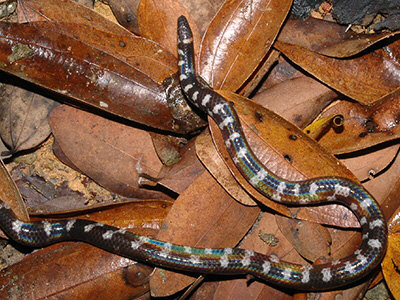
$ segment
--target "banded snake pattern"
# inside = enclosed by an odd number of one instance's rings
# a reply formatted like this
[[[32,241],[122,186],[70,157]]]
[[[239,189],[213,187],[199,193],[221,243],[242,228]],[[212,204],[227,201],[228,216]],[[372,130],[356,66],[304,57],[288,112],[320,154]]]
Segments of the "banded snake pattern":
[[[332,262],[318,265],[297,265],[281,261],[277,258],[248,250],[236,248],[225,248],[217,249],[182,246],[137,235],[118,228],[87,220],[77,219],[54,221],[45,221],[25,222],[18,220],[7,204],[0,202],[0,226],[10,238],[24,245],[35,247],[43,247],[53,243],[70,240],[82,241],[119,255],[156,266],[193,273],[231,275],[236,274],[251,275],[262,281],[295,290],[323,290],[336,288],[356,281],[367,275],[379,264],[385,253],[387,242],[387,226],[380,207],[371,195],[360,185],[346,178],[332,177],[324,177],[296,182],[290,182],[276,176],[263,166],[253,153],[244,136],[239,119],[232,104],[197,79],[194,69],[193,37],[188,22],[182,15],[178,20],[178,50],[181,88],[190,102],[213,118],[220,128],[228,151],[238,169],[254,188],[266,196],[280,203],[291,205],[317,204],[327,202],[341,203],[352,210],[360,222],[362,234],[362,242],[360,248],[349,256]]]

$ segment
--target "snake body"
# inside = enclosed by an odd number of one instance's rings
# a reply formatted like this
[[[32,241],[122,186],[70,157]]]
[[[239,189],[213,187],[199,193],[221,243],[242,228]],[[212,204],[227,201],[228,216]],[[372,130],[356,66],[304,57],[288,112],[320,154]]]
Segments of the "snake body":
[[[358,218],[361,225],[362,241],[360,248],[349,256],[329,263],[318,265],[298,265],[280,261],[274,256],[269,256],[249,250],[236,248],[225,248],[217,249],[182,246],[137,235],[118,228],[87,220],[75,219],[56,221],[47,221],[25,222],[18,220],[8,205],[0,201],[0,226],[10,238],[24,245],[39,247],[66,240],[79,240],[131,259],[170,269],[202,274],[247,274],[266,282],[282,287],[298,290],[324,290],[343,286],[358,280],[372,271],[380,262],[386,250],[387,238],[387,226],[380,207],[374,199],[362,186],[345,178],[333,177],[318,178],[297,182],[286,181],[267,170],[253,154],[243,134],[239,119],[232,104],[197,79],[194,69],[194,58],[192,33],[185,17],[181,16],[178,20],[178,50],[181,87],[191,103],[209,114],[220,127],[227,148],[234,162],[245,178],[260,192],[274,200],[286,204],[316,204],[324,202],[338,202],[350,208]]]

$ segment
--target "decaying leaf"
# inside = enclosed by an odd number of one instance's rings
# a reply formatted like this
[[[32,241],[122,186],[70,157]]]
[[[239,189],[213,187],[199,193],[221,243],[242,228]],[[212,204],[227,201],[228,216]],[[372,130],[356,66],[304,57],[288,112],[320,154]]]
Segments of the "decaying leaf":
[[[4,93],[0,103],[0,135],[2,139],[7,145],[12,153],[33,148],[42,143],[50,135],[50,128],[47,121],[48,116],[52,108],[58,105],[58,103],[48,98],[21,88],[7,84],[4,89]]]

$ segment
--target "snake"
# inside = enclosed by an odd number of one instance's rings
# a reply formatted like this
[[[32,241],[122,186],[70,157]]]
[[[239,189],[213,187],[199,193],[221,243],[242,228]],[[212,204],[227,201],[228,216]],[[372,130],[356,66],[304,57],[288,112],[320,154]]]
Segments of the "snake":
[[[282,261],[275,255],[267,255],[247,249],[235,248],[198,248],[175,244],[132,233],[123,229],[85,219],[65,219],[53,221],[21,221],[15,215],[9,205],[0,200],[0,228],[13,240],[28,247],[42,247],[62,241],[82,241],[116,254],[154,266],[193,274],[210,275],[238,275],[247,276],[274,286],[303,291],[319,291],[333,289],[359,281],[373,271],[380,263],[385,253],[387,245],[387,225],[380,206],[370,193],[361,185],[347,178],[335,177],[321,177],[300,181],[287,181],[268,170],[257,158],[251,149],[245,137],[237,114],[232,103],[213,90],[195,74],[194,61],[193,36],[187,19],[181,15],[178,19],[178,55],[179,79],[182,91],[191,104],[207,114],[214,120],[221,130],[225,145],[235,165],[252,186],[265,196],[279,203],[290,205],[311,205],[325,203],[338,203],[347,207],[355,214],[360,223],[362,238],[360,247],[347,257],[321,264],[294,264]]]

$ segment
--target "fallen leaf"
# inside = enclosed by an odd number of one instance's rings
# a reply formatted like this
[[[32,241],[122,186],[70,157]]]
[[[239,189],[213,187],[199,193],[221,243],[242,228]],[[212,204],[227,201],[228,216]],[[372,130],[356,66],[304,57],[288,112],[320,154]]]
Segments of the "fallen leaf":
[[[260,161],[273,173],[285,179],[296,181],[322,176],[342,176],[357,180],[351,172],[341,164],[323,148],[299,129],[276,114],[243,97],[227,91],[217,91],[223,96],[234,104],[235,108],[239,115],[244,132],[251,148]],[[234,175],[236,180],[246,191],[260,202],[285,215],[320,223],[338,226],[359,227],[359,224],[355,217],[348,209],[341,205],[331,204],[312,207],[301,207],[291,208],[289,212],[287,207],[277,203],[267,198],[254,189],[240,173],[231,159],[227,151],[218,126],[210,120],[210,128],[216,147],[230,170]]]
[[[354,56],[367,48],[383,40],[398,34],[398,32],[385,32],[374,34],[357,34],[347,28],[347,26],[340,25],[336,23],[310,17],[306,19],[292,17],[287,20],[281,30],[278,37],[278,41],[285,43],[299,46],[322,55],[340,58]]]
[[[388,247],[387,252],[383,260],[382,265],[382,269],[385,281],[390,291],[395,298],[400,298],[400,248],[400,208],[398,208],[390,219],[388,223],[389,230],[388,239]]]
[[[122,0],[124,1],[116,0],[109,0],[108,3],[119,24],[121,24],[123,27],[136,34],[139,35],[138,14],[138,7],[141,0]]]
[[[144,0],[140,1],[138,13],[139,15],[139,28],[141,36],[143,36],[161,45],[171,53],[177,56],[177,20],[180,15],[186,16],[190,25],[193,34],[194,44],[196,48],[196,54],[199,47],[201,39],[199,32],[195,23],[186,9],[179,1],[169,0]],[[157,23],[157,27],[153,25]]]
[[[50,134],[50,128],[47,121],[48,116],[51,110],[59,104],[50,99],[21,88],[6,84],[4,94],[0,103],[0,135],[3,141],[8,145],[11,153],[30,149],[39,146]]]
[[[186,146],[180,149],[181,158],[179,162],[170,166],[165,166],[165,164],[159,174],[160,180],[157,182],[161,185],[179,194],[186,190],[191,183],[199,176],[204,172],[204,168],[199,160],[196,155],[194,141],[190,141]]]
[[[197,61],[198,69],[198,74],[211,86],[215,89],[223,89],[233,91],[238,90],[249,76],[253,73],[259,64],[268,52],[290,8],[292,1],[262,0],[254,1],[226,1],[212,21],[206,32],[201,45],[199,57]]]
[[[233,175],[226,166],[224,161],[217,151],[216,147],[210,146],[213,142],[209,132],[205,131],[196,138],[196,152],[199,158],[207,168],[207,169],[224,189],[235,199],[241,203],[245,205],[253,206],[258,205],[252,198],[242,187],[237,184]]]
[[[289,44],[277,41],[274,46],[292,61],[311,74],[332,88],[361,103],[369,105],[374,103],[382,97],[392,93],[399,87],[399,80],[395,72],[398,72],[397,64],[395,60],[383,57],[377,53],[369,53],[350,59],[338,59],[325,56],[308,50],[299,46]],[[395,48],[400,42],[394,42],[389,46]]]
[[[156,178],[162,166],[154,149],[151,138],[148,132],[103,118],[93,114],[64,105],[52,111],[50,119],[50,126],[59,146],[74,166],[97,182],[101,185],[116,193],[129,197],[154,198],[162,197],[161,193],[140,188],[140,177],[144,174]]]
[[[333,103],[322,112],[320,118],[334,114],[341,114],[344,118],[344,122],[342,128],[338,130],[331,129],[320,138],[319,143],[332,153],[337,154],[347,153],[356,151],[371,147],[386,142],[391,141],[398,138],[400,132],[397,119],[400,106],[400,96],[397,91],[395,94],[371,106],[369,106],[347,101],[338,101]]]
[[[287,80],[261,92],[252,97],[254,101],[268,109],[271,110],[280,115],[290,122],[301,128],[308,124],[318,116],[326,106],[330,103],[337,97],[336,93],[316,80],[309,77],[302,76],[289,80]]]

